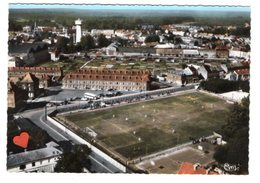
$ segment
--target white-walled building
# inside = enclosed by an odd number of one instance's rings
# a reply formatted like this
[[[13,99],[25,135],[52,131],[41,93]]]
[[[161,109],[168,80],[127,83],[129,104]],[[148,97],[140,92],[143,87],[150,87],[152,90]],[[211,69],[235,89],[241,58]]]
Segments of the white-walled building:
[[[22,26],[23,32],[31,32],[32,31],[32,27],[28,25],[23,27]]]
[[[157,48],[161,49],[161,48],[165,49],[170,48],[174,48],[174,44],[170,43],[165,43],[167,44],[158,44],[153,48]]]
[[[216,50],[210,49],[200,49],[198,50],[200,54],[200,55],[206,58],[216,58]]]
[[[183,56],[186,57],[198,57],[200,55],[198,50],[194,49],[184,49],[182,52]]]
[[[229,50],[229,57],[235,57],[247,59],[247,60],[250,59],[250,52],[241,51],[239,50],[238,50],[233,49]]]
[[[112,29],[92,29],[91,32],[92,37],[93,36],[102,34],[106,36],[106,38],[111,38],[115,33],[116,32]]]
[[[16,58],[14,57],[12,57],[8,56],[8,67],[16,67],[17,66],[16,62]]]
[[[112,56],[116,56],[117,55],[118,45],[116,43],[112,43],[108,46],[107,46],[105,50],[106,50],[106,55]]]
[[[52,62],[53,61],[58,61],[60,58],[60,54],[58,54],[55,50],[54,52],[50,52]]]
[[[185,32],[183,31],[179,31],[175,30],[171,32],[175,35],[184,36]]]
[[[62,151],[57,148],[58,144],[51,142],[46,144],[47,147],[35,150],[23,152],[21,153],[9,155],[7,158],[7,170],[10,172],[54,172],[54,167],[56,166],[58,159],[62,153]]]

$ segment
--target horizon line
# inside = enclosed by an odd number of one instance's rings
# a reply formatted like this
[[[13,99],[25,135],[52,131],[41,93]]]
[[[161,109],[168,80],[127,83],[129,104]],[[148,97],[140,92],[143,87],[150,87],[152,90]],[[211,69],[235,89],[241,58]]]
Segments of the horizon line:
[[[26,3],[8,3],[9,9],[72,9],[89,10],[93,9],[98,10],[174,10],[205,11],[232,11],[247,12],[251,12],[251,7],[249,6],[244,6],[238,5],[240,6],[220,5],[177,5],[145,4],[84,4],[86,3],[78,4],[64,4],[54,3],[52,4],[48,3],[44,4]]]

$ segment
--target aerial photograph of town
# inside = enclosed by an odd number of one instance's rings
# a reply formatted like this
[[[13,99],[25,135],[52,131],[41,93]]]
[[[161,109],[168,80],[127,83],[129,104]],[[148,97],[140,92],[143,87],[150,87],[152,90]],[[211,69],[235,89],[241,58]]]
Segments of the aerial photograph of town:
[[[8,58],[7,91],[7,113],[6,172],[46,172],[127,174],[188,174],[211,175],[249,175],[249,130],[251,27],[250,6],[220,6],[148,5],[132,6],[128,5],[72,4],[21,4],[9,3],[8,8]]]

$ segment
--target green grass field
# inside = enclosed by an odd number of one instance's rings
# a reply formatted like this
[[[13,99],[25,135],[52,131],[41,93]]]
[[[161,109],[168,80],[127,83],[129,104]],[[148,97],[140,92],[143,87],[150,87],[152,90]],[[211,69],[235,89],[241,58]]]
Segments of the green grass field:
[[[229,105],[223,100],[200,93],[192,93],[163,99],[143,102],[129,105],[96,111],[92,112],[76,113],[63,116],[69,121],[74,123],[81,128],[89,127],[97,133],[97,141],[100,141],[112,150],[119,153],[128,159],[132,159],[166,149],[189,141],[189,137],[199,138],[198,137],[211,135],[213,131],[218,130],[226,121]]]
[[[107,65],[113,65],[113,69],[144,69],[153,70],[154,66],[157,70],[165,70],[171,68],[180,68],[181,66],[181,64],[168,62],[164,61],[162,62],[158,62],[154,63],[154,60],[140,61],[141,60],[135,61],[128,61],[130,60],[119,61],[108,59],[101,60],[97,59],[87,64],[88,67],[99,67],[103,66],[104,67]],[[131,63],[130,65],[128,64]]]
[[[37,66],[46,67],[62,67],[65,73],[68,72],[73,71],[80,68],[82,65],[86,63],[86,61],[82,60],[68,60],[66,61],[55,61],[57,62],[50,61],[42,63],[41,63]]]

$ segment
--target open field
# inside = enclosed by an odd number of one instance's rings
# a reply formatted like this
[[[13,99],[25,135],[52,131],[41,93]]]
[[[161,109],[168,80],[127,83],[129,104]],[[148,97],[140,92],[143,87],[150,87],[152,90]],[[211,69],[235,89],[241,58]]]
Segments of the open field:
[[[86,63],[86,61],[82,60],[67,60],[65,61],[55,61],[57,62],[50,61],[42,63],[41,63],[37,66],[46,67],[62,67],[65,73],[68,72],[73,71],[80,68],[82,65]]]
[[[181,64],[177,63],[173,63],[169,61],[165,62],[167,61],[155,62],[154,60],[150,60],[142,61],[140,59],[126,60],[128,59],[122,60],[116,60],[112,58],[113,59],[106,59],[100,60],[102,59],[96,59],[85,66],[90,67],[104,67],[113,65],[112,69],[144,69],[153,70],[153,68],[156,68],[158,70],[165,70],[171,68],[181,68]]]
[[[166,149],[190,141],[189,137],[199,138],[199,137],[211,135],[213,131],[217,130],[225,123],[227,116],[229,104],[222,100],[208,95],[196,92],[197,93],[188,94],[156,100],[149,101],[128,105],[101,110],[77,113],[71,114],[67,114],[61,117],[73,123],[81,128],[89,127],[97,133],[96,141],[100,142],[110,149],[122,155],[129,160]]]

